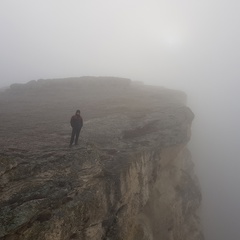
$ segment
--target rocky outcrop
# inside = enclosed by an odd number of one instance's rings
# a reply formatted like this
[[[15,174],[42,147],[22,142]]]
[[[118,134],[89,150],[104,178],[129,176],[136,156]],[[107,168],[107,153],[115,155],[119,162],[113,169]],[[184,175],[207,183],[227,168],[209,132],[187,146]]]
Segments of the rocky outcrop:
[[[203,240],[198,213],[201,200],[201,196],[187,144],[190,139],[190,131],[193,114],[186,106],[186,97],[184,93],[157,87],[146,86],[132,83],[127,79],[122,86],[120,78],[109,88],[109,79],[100,78],[105,87],[99,87],[99,82],[94,78],[86,88],[86,83],[73,82],[69,85],[62,79],[61,94],[55,90],[60,88],[56,80],[48,92],[30,88],[22,94],[11,88],[0,96],[1,122],[0,133],[3,137],[0,141],[2,147],[0,153],[0,240],[32,239],[43,240],[87,239],[100,240],[160,240]],[[84,127],[82,131],[80,144],[72,148],[68,147],[70,131],[69,122],[71,115],[75,112],[75,108],[81,108],[84,120]]]

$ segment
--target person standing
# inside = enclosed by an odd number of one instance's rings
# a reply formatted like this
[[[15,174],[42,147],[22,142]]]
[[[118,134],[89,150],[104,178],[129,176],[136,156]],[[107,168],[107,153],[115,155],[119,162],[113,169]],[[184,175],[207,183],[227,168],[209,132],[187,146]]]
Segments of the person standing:
[[[72,132],[71,137],[70,144],[69,146],[71,147],[74,141],[75,138],[75,145],[79,144],[78,143],[78,140],[81,129],[83,125],[83,120],[80,114],[80,110],[77,110],[75,114],[75,115],[72,116],[70,122],[72,128]]]

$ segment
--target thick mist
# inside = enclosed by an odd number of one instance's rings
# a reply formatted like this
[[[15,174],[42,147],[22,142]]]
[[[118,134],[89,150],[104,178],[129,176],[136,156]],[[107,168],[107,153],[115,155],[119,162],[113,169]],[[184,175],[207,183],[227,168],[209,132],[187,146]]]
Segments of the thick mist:
[[[239,173],[240,140],[239,133],[240,111],[239,105],[240,73],[239,63],[240,57],[240,17],[239,13],[240,2],[233,0],[204,0],[200,1],[182,0],[164,0],[160,1],[150,0],[128,0],[118,1],[104,0],[100,1],[94,0],[83,1],[75,0],[44,0],[40,1],[22,0],[0,0],[0,29],[1,33],[0,56],[0,88],[16,82],[26,82],[34,79],[82,76],[109,76],[126,77],[135,80],[143,81],[147,84],[160,85],[185,91],[189,97],[189,105],[196,115],[193,126],[192,139],[190,146],[202,188],[203,198],[203,206],[202,217],[206,240],[240,240],[240,208],[239,204],[240,196],[239,186],[240,178]]]

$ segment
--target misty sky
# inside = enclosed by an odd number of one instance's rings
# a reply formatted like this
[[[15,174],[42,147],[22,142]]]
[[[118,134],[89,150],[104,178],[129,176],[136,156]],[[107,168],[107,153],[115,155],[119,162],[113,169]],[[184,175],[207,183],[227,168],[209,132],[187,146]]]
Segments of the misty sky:
[[[239,107],[240,73],[240,1],[234,0],[138,0],[43,0],[39,1],[27,0],[0,0],[0,67],[0,88],[16,82],[26,82],[34,79],[49,78],[74,77],[87,75],[94,76],[110,76],[125,77],[151,84],[161,85],[186,91],[189,97],[189,103],[196,115],[193,127],[193,151],[196,155],[195,160],[204,195],[203,208],[203,217],[206,240],[240,240],[240,179],[239,175],[240,165],[239,161],[240,149],[239,131],[240,113]]]
[[[240,51],[238,45],[240,39],[239,32],[239,13],[240,5],[239,1],[203,0],[199,1],[195,0],[123,0],[119,1],[105,0],[43,0],[39,1],[23,0],[0,0],[0,29],[1,33],[0,56],[1,69],[0,74],[1,86],[16,82],[25,82],[33,79],[91,75],[128,77],[128,78],[182,88],[182,85],[197,84],[201,87],[208,81],[214,80],[213,84],[221,84],[221,79],[231,78],[235,85],[235,76],[239,75],[238,60]]]

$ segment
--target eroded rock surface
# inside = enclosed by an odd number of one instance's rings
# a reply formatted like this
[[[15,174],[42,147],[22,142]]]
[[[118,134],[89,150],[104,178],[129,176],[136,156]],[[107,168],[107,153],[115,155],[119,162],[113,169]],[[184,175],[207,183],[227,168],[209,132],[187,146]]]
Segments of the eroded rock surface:
[[[127,79],[86,77],[58,80],[38,80],[21,86],[15,85],[0,95],[0,132],[1,136],[0,165],[0,240],[33,240],[66,240],[70,239],[95,240],[203,240],[198,215],[201,197],[190,154],[186,147],[187,143],[190,139],[190,131],[193,114],[186,106],[186,95],[181,92],[134,83]],[[81,109],[84,122],[79,145],[72,148],[68,147],[71,130],[69,124],[70,118],[77,108]]]

